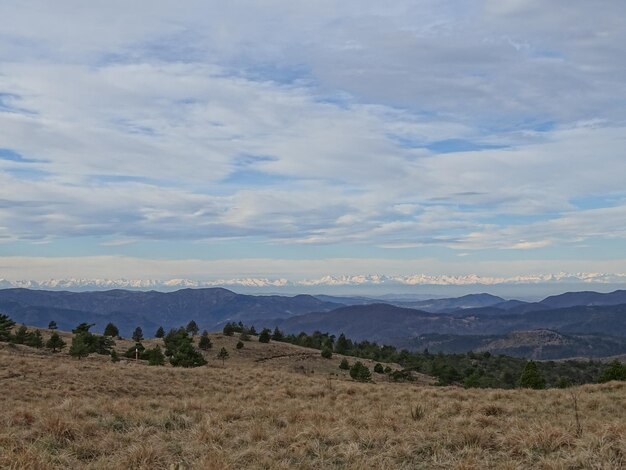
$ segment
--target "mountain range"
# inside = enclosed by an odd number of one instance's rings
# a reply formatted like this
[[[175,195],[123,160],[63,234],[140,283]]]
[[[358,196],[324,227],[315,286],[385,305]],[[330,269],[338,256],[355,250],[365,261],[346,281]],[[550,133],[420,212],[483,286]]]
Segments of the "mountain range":
[[[201,329],[216,330],[231,321],[262,327],[279,327],[287,333],[322,331],[337,335],[343,333],[355,340],[367,340],[414,349],[422,348],[425,343],[420,338],[432,339],[427,335],[450,335],[440,346],[453,350],[461,348],[501,351],[507,350],[537,356],[536,345],[551,335],[526,332],[550,330],[562,336],[562,340],[542,351],[550,351],[551,357],[567,354],[605,355],[609,353],[621,354],[621,340],[603,339],[601,337],[626,338],[626,291],[620,290],[606,294],[594,292],[570,292],[535,302],[510,300],[484,293],[444,299],[412,300],[387,298],[383,300],[359,297],[252,295],[239,294],[223,288],[182,289],[172,292],[115,290],[86,292],[57,291],[13,288],[0,290],[0,312],[6,313],[18,322],[45,328],[50,320],[55,320],[60,328],[69,330],[82,322],[95,323],[94,331],[102,331],[108,322],[115,322],[123,336],[128,336],[136,326],[141,326],[149,337],[160,325],[167,329],[183,325],[194,319]],[[602,340],[609,346],[603,348]]]

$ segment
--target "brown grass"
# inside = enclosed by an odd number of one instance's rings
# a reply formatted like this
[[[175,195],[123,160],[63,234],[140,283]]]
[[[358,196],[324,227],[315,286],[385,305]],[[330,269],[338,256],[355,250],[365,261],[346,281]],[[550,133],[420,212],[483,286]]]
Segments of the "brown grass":
[[[189,370],[150,366],[126,360],[114,365],[105,357],[92,356],[79,361],[62,354],[46,354],[19,346],[0,345],[0,468],[19,469],[77,468],[214,469],[262,468],[429,469],[537,468],[548,469],[614,469],[626,467],[626,382],[583,386],[576,389],[583,433],[578,437],[569,390],[469,390],[420,384],[395,384],[378,379],[376,384],[354,383],[337,367],[341,357],[323,360],[317,352],[282,344],[249,342],[241,352],[233,347],[238,339],[214,335],[208,366]],[[214,356],[225,345],[232,356],[223,367]],[[118,341],[120,352],[132,343]]]

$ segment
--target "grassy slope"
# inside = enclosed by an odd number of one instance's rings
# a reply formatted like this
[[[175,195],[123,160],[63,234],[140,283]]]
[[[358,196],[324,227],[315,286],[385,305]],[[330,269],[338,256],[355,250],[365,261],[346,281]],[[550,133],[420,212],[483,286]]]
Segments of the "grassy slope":
[[[214,335],[208,366],[190,370],[152,367],[131,361],[111,364],[106,357],[93,356],[79,361],[62,354],[53,355],[20,346],[0,345],[0,468],[285,468],[552,468],[623,468],[626,463],[626,382],[576,387],[583,431],[580,437],[576,436],[570,390],[529,391],[468,390],[419,384],[397,384],[380,381],[374,384],[356,384],[337,368],[340,357],[324,361],[318,352],[286,344],[249,342],[241,352],[234,349],[237,339]],[[214,356],[222,345],[232,354],[224,367]],[[409,410],[418,405],[425,411],[422,417],[414,421]],[[117,349],[123,351],[133,343],[118,342]],[[284,357],[258,361],[275,355]]]

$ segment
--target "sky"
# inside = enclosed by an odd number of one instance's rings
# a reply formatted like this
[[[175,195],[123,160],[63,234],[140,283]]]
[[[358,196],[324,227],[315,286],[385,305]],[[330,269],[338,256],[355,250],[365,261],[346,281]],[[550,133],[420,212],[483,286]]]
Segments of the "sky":
[[[0,280],[40,280],[66,278],[233,280],[252,278],[298,282],[376,274],[396,279],[420,276],[457,280],[472,276],[508,281],[531,276],[572,273],[583,282],[626,281],[626,211],[626,3],[621,1],[537,0],[436,1],[228,1],[21,1],[0,1]]]

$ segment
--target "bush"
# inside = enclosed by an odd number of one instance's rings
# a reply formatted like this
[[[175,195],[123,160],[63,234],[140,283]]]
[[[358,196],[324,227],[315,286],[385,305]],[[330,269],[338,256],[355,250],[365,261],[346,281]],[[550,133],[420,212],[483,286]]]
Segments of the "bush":
[[[212,347],[212,343],[208,335],[208,333],[205,329],[202,334],[199,340],[198,345],[199,348],[205,351],[211,349]]]
[[[192,345],[190,341],[182,344],[170,359],[171,365],[177,367],[197,367],[205,365],[207,362],[204,358]]]
[[[111,362],[115,363],[120,361],[118,360],[120,360],[116,350],[111,350],[110,356],[111,358]]]
[[[355,380],[363,382],[367,382],[371,380],[371,373],[368,367],[359,361],[357,361],[350,369],[350,376]]]
[[[26,337],[24,344],[28,346],[38,348],[42,348],[44,345],[43,339],[41,334],[39,330],[37,330],[33,332],[29,332]]]
[[[165,363],[165,357],[159,345],[157,345],[153,348],[145,350],[142,355],[142,359],[147,359],[149,365],[154,366],[163,366]]]
[[[344,358],[340,363],[339,368],[343,370],[349,370],[350,368],[350,366],[348,360]]]
[[[271,334],[270,330],[266,328],[264,328],[260,334],[259,336],[259,340],[258,341],[262,343],[268,343],[270,342]]]
[[[626,380],[626,364],[622,364],[619,360],[613,360],[609,365],[602,373],[598,381],[602,383],[614,380]]]
[[[129,358],[134,359],[137,357],[142,360],[142,355],[145,351],[145,347],[139,342],[137,342],[134,346],[130,347],[124,354],[125,357]]]
[[[321,350],[321,356],[326,359],[328,359],[332,358],[332,351],[330,348],[326,347]]]
[[[384,373],[384,369],[382,365],[383,364],[377,363],[374,367],[374,372],[377,373],[382,374]]]
[[[236,349],[242,349],[244,347],[244,343],[242,341],[238,341],[238,343],[236,345]]]

